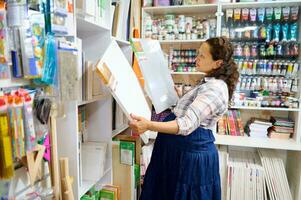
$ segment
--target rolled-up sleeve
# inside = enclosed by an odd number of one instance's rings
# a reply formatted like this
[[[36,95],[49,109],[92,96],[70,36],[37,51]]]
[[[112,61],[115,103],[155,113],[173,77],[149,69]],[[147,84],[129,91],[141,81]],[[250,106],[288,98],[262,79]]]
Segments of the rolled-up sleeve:
[[[198,94],[194,100],[187,108],[182,116],[176,118],[179,129],[178,135],[188,135],[198,128],[205,120],[210,120],[210,118],[220,112],[226,110],[227,102],[225,95],[225,91],[222,90],[225,88],[220,88],[216,86],[211,86],[205,89],[207,90],[202,91]]]

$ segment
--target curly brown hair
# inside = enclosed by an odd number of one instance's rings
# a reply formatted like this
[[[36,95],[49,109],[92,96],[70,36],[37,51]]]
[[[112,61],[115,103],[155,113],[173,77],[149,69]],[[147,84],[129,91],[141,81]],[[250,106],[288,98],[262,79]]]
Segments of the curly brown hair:
[[[210,52],[212,56],[213,60],[221,60],[223,61],[222,65],[218,68],[213,70],[209,73],[206,75],[209,77],[213,77],[217,79],[224,80],[228,87],[229,97],[230,101],[231,99],[234,91],[239,78],[239,74],[237,66],[233,59],[233,47],[231,43],[227,38],[223,37],[214,37],[216,38],[211,38],[206,40],[206,42],[210,47]]]

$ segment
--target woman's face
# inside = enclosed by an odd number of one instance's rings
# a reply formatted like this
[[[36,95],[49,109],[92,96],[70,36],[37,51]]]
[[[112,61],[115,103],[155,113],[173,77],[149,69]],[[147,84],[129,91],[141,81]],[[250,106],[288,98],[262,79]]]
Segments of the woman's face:
[[[220,60],[214,61],[210,52],[210,46],[208,45],[209,44],[205,42],[203,43],[202,43],[198,51],[198,54],[196,58],[196,67],[197,71],[201,72],[208,73],[214,69],[216,69],[220,67],[222,63],[222,60]]]

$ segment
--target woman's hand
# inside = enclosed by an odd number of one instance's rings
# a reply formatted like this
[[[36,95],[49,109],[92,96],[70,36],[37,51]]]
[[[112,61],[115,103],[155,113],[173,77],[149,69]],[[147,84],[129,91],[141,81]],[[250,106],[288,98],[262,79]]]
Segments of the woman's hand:
[[[148,130],[149,130],[151,122],[151,121],[148,120],[142,117],[133,115],[132,113],[131,115],[130,115],[133,120],[129,123],[129,125],[135,133],[141,134]]]
[[[174,88],[179,98],[181,95],[182,95],[179,89],[179,88],[176,87],[178,86],[174,86]]]

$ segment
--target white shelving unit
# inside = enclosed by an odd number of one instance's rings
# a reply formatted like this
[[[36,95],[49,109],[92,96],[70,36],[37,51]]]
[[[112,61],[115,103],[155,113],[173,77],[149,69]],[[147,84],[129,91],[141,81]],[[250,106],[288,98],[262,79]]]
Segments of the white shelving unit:
[[[255,107],[239,106],[232,106],[229,108],[234,109],[238,109],[253,110],[263,110],[278,111],[296,112],[300,112],[301,110],[301,109],[295,108],[281,108],[265,107]]]
[[[75,199],[79,199],[83,195],[93,186],[100,188],[105,184],[112,184],[113,180],[112,171],[112,135],[120,134],[121,129],[117,130],[113,133],[112,126],[112,103],[113,99],[110,93],[104,88],[103,94],[99,95],[88,101],[73,102],[69,102],[64,105],[65,115],[64,117],[57,120],[58,154],[59,157],[69,157],[69,168],[70,176],[74,177],[73,190]],[[106,10],[102,19],[98,19],[77,14],[75,8],[76,21],[75,19],[76,36],[82,40],[82,49],[85,54],[85,59],[95,63],[100,59],[112,40],[116,40],[130,63],[132,60],[132,54],[129,42],[115,38],[111,36],[111,15],[110,11],[111,5],[111,0],[106,2]],[[107,143],[107,147],[105,159],[104,172],[102,177],[97,181],[89,181],[80,176],[81,167],[80,150],[79,151],[80,142],[78,126],[78,112],[79,106],[85,106],[86,109],[88,125],[87,130],[87,141],[96,142],[103,142]]]
[[[170,6],[152,7],[146,7],[142,8],[143,12],[146,12],[152,15],[156,15],[175,14],[188,14],[192,15],[197,14],[197,15],[203,13],[213,13],[217,11],[218,5],[219,4],[201,4],[199,5],[192,5],[174,6]]]
[[[206,74],[202,72],[171,72],[172,75],[200,75],[204,76]]]
[[[21,79],[10,79],[6,80],[1,80],[0,83],[0,88],[11,87],[17,87],[24,86],[29,84],[29,81]]]
[[[101,100],[109,97],[109,95],[100,95],[91,100],[84,101],[78,102],[78,106],[80,106],[88,104]]]
[[[196,40],[160,40],[158,41],[162,44],[188,44],[201,43],[205,41],[206,40],[200,39]]]
[[[285,108],[251,107],[233,106],[232,109],[238,109],[241,111],[242,121],[245,122],[252,117],[282,116],[294,119],[295,123],[295,132],[293,138],[289,140],[285,140],[265,138],[256,138],[237,136],[219,135],[215,134],[216,141],[215,142],[216,145],[225,145],[231,148],[262,148],[273,149],[283,151],[286,156],[286,169],[291,191],[294,200],[301,200],[301,160],[301,108]],[[222,18],[223,20],[226,8],[249,8],[270,7],[301,6],[301,0],[284,0],[282,1],[253,2],[237,3],[222,3],[206,5],[176,6],[154,7],[148,7],[142,8],[142,37],[146,36],[144,35],[145,28],[144,19],[147,15],[153,17],[162,16],[168,14],[195,16],[204,16],[209,15],[217,17],[217,36],[221,36]],[[170,48],[179,48],[183,49],[188,48],[198,48],[203,40],[162,40],[160,42],[163,50],[167,55]],[[181,80],[185,83],[195,77],[192,73],[172,72],[171,73],[175,81]],[[299,41],[301,38],[300,20],[299,23]],[[299,82],[299,95],[301,92],[301,87]],[[194,83],[197,80],[193,80]]]
[[[252,138],[245,136],[235,136],[221,135],[215,134],[215,140],[216,138],[215,144],[220,145],[236,146],[245,147],[253,147],[260,148],[277,149],[286,150],[301,151],[301,144],[292,139],[288,140],[275,139],[265,138]]]

